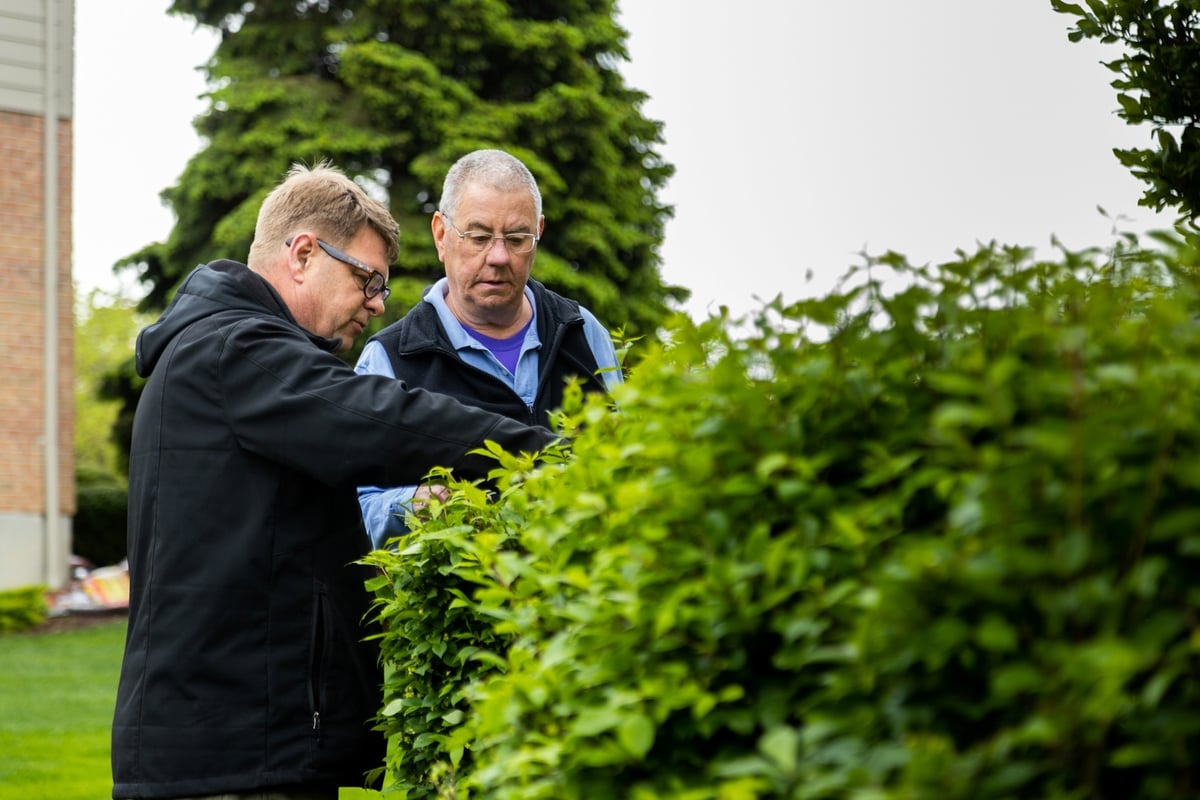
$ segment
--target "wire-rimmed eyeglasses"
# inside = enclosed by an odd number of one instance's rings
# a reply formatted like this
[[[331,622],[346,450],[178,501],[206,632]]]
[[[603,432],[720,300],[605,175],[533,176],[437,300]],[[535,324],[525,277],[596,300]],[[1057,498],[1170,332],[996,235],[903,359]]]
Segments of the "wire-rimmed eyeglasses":
[[[444,213],[443,217],[466,248],[476,254],[484,253],[491,249],[494,240],[501,239],[510,255],[526,255],[532,252],[539,239],[534,233],[507,233],[496,235],[489,232],[472,229],[465,232],[460,231]]]
[[[318,238],[314,240],[322,250],[331,257],[360,271],[366,273],[367,277],[363,285],[363,293],[368,300],[381,295],[385,303],[392,292],[386,285],[386,278],[376,270],[355,258]],[[290,247],[293,240],[289,238],[284,245]]]

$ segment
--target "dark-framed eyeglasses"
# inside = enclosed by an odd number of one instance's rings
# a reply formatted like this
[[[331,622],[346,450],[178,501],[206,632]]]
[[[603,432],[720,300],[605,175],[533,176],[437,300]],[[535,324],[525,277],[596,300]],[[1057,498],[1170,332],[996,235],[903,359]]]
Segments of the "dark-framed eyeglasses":
[[[314,240],[322,250],[331,257],[368,275],[363,285],[363,293],[368,300],[378,296],[382,296],[382,300],[386,302],[392,292],[386,285],[386,278],[375,269],[322,240],[318,238]],[[290,247],[293,240],[289,238],[284,245]]]
[[[526,255],[532,252],[539,239],[534,233],[507,233],[496,235],[489,232],[472,229],[465,232],[459,231],[447,215],[443,214],[443,218],[447,221],[453,231],[468,250],[476,254],[480,254],[489,251],[493,245],[494,240],[499,239],[503,241],[509,255]]]

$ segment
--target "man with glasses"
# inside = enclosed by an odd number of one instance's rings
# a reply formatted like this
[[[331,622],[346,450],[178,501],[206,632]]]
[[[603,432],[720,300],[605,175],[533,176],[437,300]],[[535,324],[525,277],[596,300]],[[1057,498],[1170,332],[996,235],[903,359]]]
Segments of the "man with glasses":
[[[247,265],[224,259],[196,267],[160,318],[137,336],[136,368],[146,382],[134,421],[130,458],[128,552],[131,592],[127,638],[117,694],[111,747],[115,798],[261,797],[276,800],[336,800],[339,786],[363,785],[366,771],[382,766],[385,742],[370,726],[382,696],[377,653],[362,622],[371,600],[363,585],[373,571],[355,563],[370,549],[355,491],[359,484],[412,484],[439,464],[465,476],[483,477],[494,462],[469,453],[491,439],[512,451],[537,451],[555,438],[547,431],[386,378],[358,374],[338,356],[384,308],[388,270],[398,254],[398,225],[387,210],[337,169],[323,163],[311,169],[296,165],[262,204]]]
[[[486,149],[471,152],[452,165],[444,181],[440,204],[431,221],[434,243],[446,273],[402,319],[383,329],[367,343],[355,368],[359,373],[399,378],[409,386],[426,388],[533,425],[547,424],[547,413],[561,406],[566,379],[577,376],[586,391],[606,391],[623,379],[611,337],[591,312],[529,277],[545,224],[541,195],[533,175],[521,161],[502,150]],[[368,531],[377,547],[406,532],[405,514],[420,511],[432,496],[446,499],[446,488],[436,484],[393,488],[371,485],[360,486],[359,497]]]

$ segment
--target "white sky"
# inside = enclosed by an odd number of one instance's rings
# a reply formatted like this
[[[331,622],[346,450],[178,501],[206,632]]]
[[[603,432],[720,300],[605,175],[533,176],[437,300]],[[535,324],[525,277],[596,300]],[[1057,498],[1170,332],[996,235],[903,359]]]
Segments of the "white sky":
[[[725,303],[737,315],[780,293],[789,300],[826,292],[863,253],[903,252],[914,263],[945,261],[981,242],[1032,246],[1048,254],[1052,235],[1072,249],[1110,244],[1113,228],[1136,231],[1169,227],[1170,220],[1136,205],[1143,186],[1112,156],[1112,147],[1148,146],[1150,133],[1129,128],[1117,117],[1112,75],[1099,61],[1114,55],[1091,43],[1070,44],[1065,35],[1072,19],[1052,11],[1048,0],[738,0],[622,0],[620,22],[630,32],[627,83],[651,96],[642,113],[665,123],[663,155],[678,171],[660,198],[677,209],[661,250],[664,280],[693,290],[687,310],[700,315]],[[126,2],[119,14],[100,0],[76,2],[74,272],[80,287],[116,288],[110,265],[169,232],[174,220],[158,197],[201,146],[190,121],[203,111],[200,66],[212,52],[215,37],[165,13],[169,0]]]

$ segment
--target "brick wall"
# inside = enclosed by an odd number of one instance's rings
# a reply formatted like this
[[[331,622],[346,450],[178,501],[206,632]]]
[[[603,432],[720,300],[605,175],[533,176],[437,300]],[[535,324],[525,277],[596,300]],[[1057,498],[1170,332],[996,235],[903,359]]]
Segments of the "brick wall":
[[[45,340],[43,249],[43,119],[37,115],[0,111],[0,254],[0,352],[5,360],[0,365],[0,514],[45,514],[43,425],[44,391],[43,367]],[[73,373],[73,294],[70,268],[72,249],[71,233],[72,123],[64,118],[58,123],[58,215],[56,301],[57,305],[58,403],[59,514],[72,515],[75,511]]]

